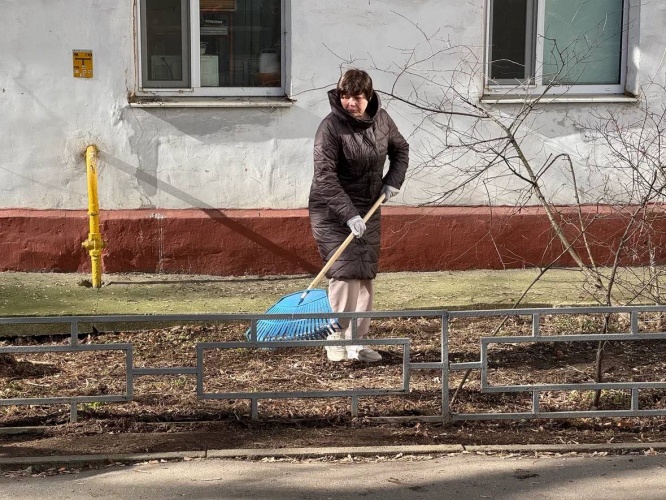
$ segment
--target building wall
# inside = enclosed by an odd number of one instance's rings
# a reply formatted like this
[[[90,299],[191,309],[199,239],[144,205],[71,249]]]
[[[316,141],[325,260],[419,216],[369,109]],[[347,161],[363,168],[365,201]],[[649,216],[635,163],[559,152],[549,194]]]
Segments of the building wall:
[[[167,270],[176,272],[269,273],[311,271],[319,265],[307,225],[299,221],[293,243],[281,242],[283,227],[291,227],[294,209],[302,220],[312,173],[312,139],[318,123],[329,112],[325,90],[335,85],[341,67],[352,65],[370,70],[378,89],[389,90],[396,82],[396,75],[409,58],[439,52],[432,60],[434,70],[423,92],[436,92],[435,82],[475,54],[483,60],[485,2],[414,0],[357,1],[287,0],[289,37],[288,94],[295,102],[287,108],[144,108],[130,105],[128,97],[136,91],[135,1],[43,0],[0,3],[3,28],[0,32],[0,103],[0,210],[0,269],[84,270],[87,256],[78,246],[88,231],[85,216],[87,193],[83,153],[87,145],[95,144],[100,150],[99,198],[108,241],[104,265],[111,270]],[[422,113],[393,101],[385,104],[412,146],[412,169],[401,195],[390,204],[404,208],[385,210],[385,217],[400,242],[412,238],[405,217],[424,220],[417,206],[432,201],[456,173],[446,163],[435,169],[419,168],[424,152],[433,145],[432,129],[422,128]],[[663,62],[666,4],[631,2],[637,26],[631,29],[630,85],[638,89],[650,80],[666,83],[666,68]],[[530,125],[534,155],[553,145],[572,154],[575,160],[588,146],[587,133],[572,125],[600,106],[593,104],[559,104],[550,106]],[[195,224],[199,220],[219,220],[214,211],[245,225],[251,218],[252,231],[266,240],[262,247],[238,226],[226,225],[225,230],[260,247],[268,264],[253,266],[234,256],[242,247],[225,245],[230,235],[209,238],[210,226]],[[518,200],[510,188],[490,193],[481,186],[445,203],[460,206],[445,217],[473,213],[463,207],[514,204]],[[434,258],[415,267],[423,269],[450,268],[452,260],[464,268],[501,266],[491,258],[465,260],[464,251],[458,257]],[[72,78],[72,49],[92,49],[95,75],[92,79]],[[573,203],[573,193],[560,172],[552,172],[552,201],[561,204]],[[479,74],[458,80],[453,88],[477,97],[483,84]],[[151,251],[142,247],[139,228],[158,232],[160,223],[163,229],[161,238],[149,238]],[[150,252],[172,250],[182,257],[171,267]],[[415,79],[402,76],[395,89],[406,96]],[[194,227],[203,227],[201,236],[191,232],[189,245],[176,235]],[[414,267],[399,260],[391,260],[390,270]],[[417,234],[427,244],[439,236],[423,231]],[[288,253],[307,256],[283,265]],[[583,190],[593,190],[596,179],[584,179]],[[519,257],[515,265],[532,265],[531,257]],[[633,114],[632,104],[618,104],[616,108]],[[443,225],[456,228],[454,218]],[[493,252],[492,246],[475,252]],[[164,239],[164,228],[173,236]]]

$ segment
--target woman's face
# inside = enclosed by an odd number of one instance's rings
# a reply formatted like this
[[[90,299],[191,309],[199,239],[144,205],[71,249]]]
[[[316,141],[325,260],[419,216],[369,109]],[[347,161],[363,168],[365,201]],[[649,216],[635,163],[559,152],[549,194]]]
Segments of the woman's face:
[[[348,113],[357,118],[362,118],[365,112],[368,105],[368,101],[364,93],[357,95],[353,96],[346,94],[341,94],[340,98],[342,106]]]

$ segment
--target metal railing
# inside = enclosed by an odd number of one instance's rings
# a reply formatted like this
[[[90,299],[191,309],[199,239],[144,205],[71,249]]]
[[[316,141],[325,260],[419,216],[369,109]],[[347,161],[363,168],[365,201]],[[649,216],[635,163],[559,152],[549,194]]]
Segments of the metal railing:
[[[0,318],[0,324],[6,328],[16,325],[69,325],[70,334],[69,345],[0,346],[0,354],[20,354],[53,352],[70,353],[97,351],[119,351],[125,355],[125,393],[109,395],[60,396],[0,399],[0,406],[70,404],[70,421],[77,421],[77,405],[87,403],[107,403],[133,401],[134,379],[139,376],[188,375],[195,376],[197,397],[201,399],[250,400],[251,418],[259,419],[258,402],[263,399],[300,398],[351,398],[351,416],[357,416],[359,397],[406,395],[410,393],[410,376],[418,370],[436,370],[441,372],[441,411],[436,415],[380,417],[384,420],[454,421],[459,420],[657,416],[666,415],[666,409],[643,409],[639,404],[640,390],[666,389],[666,382],[625,382],[507,385],[492,385],[488,382],[489,348],[494,344],[573,343],[577,342],[666,340],[666,332],[639,332],[639,315],[643,313],[666,313],[666,306],[634,306],[628,307],[543,308],[453,311],[441,310],[389,311],[362,313],[340,313],[339,318],[351,318],[354,336],[357,318],[436,318],[440,323],[439,343],[441,348],[439,360],[431,362],[415,362],[410,359],[410,338],[386,338],[364,339],[362,343],[372,346],[397,346],[402,348],[402,384],[399,388],[308,391],[257,391],[205,392],[205,352],[229,349],[279,349],[297,347],[318,347],[354,344],[355,340],[301,340],[256,342],[256,325],[259,320],[278,319],[327,318],[331,314],[294,314],[290,315],[242,314],[137,315]],[[135,367],[133,360],[133,343],[93,344],[79,342],[80,325],[126,324],[137,325],[240,322],[250,324],[249,340],[228,342],[203,342],[196,344],[196,366],[170,367]],[[449,362],[449,327],[452,319],[500,317],[531,317],[531,331],[530,335],[488,336],[479,338],[479,360],[470,362]],[[449,391],[451,372],[477,370],[480,374],[480,393],[531,393],[531,410],[522,412],[491,412],[457,413],[451,409]],[[626,409],[557,411],[544,411],[540,405],[540,394],[547,391],[593,391],[598,390],[621,390],[631,392],[630,407]],[[588,333],[557,335],[542,335],[539,327],[541,316],[586,315],[628,314],[630,318],[628,331],[624,333]]]

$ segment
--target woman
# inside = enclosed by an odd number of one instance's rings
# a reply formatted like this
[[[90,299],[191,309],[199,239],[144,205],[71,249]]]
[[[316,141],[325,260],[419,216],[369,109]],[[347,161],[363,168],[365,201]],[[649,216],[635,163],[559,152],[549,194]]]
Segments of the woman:
[[[380,249],[380,209],[365,224],[362,218],[382,193],[385,197],[385,201],[396,195],[403,184],[408,164],[409,146],[386,111],[381,108],[379,96],[374,92],[371,78],[366,71],[351,69],[343,73],[336,88],[328,92],[331,112],[320,124],[314,140],[314,174],[309,197],[309,212],[312,231],[322,258],[325,263],[351,232],[356,237],[326,274],[329,279],[329,301],[334,312],[372,311],[373,281],[377,274]],[[381,355],[372,349],[361,345],[346,346],[328,346],[326,350],[328,359],[334,361],[349,359],[372,362],[381,360]],[[333,333],[328,340],[352,339],[351,320],[339,320],[343,331]],[[368,333],[370,318],[360,318],[355,337],[361,339]],[[389,161],[388,172],[383,175],[387,156]]]

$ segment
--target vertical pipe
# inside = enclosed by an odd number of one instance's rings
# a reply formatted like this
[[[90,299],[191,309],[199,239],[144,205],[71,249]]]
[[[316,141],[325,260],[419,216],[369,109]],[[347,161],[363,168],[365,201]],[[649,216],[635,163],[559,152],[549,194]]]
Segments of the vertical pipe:
[[[449,396],[449,365],[449,347],[448,343],[449,329],[449,317],[446,311],[441,317],[441,354],[440,358],[442,362],[442,368],[441,381],[442,385],[441,390],[441,403],[442,417],[444,422],[447,423],[451,421],[451,416]]]
[[[637,388],[632,388],[631,391],[631,406],[630,408],[632,412],[637,412],[639,409],[639,389]]]
[[[70,402],[70,423],[77,423],[78,419],[77,404],[76,402]]]
[[[532,337],[536,337],[540,336],[540,315],[535,313],[532,317]]]
[[[78,323],[76,320],[72,320],[70,324],[70,345],[74,346],[78,345],[78,334],[79,332]]]
[[[631,334],[638,334],[639,332],[638,311],[632,311],[630,314]]]
[[[97,178],[97,151],[96,146],[92,145],[87,147],[86,152],[87,179],[88,195],[89,233],[99,233],[99,212]]]
[[[88,202],[89,230],[88,239],[81,244],[89,253],[91,260],[92,284],[93,288],[100,288],[102,281],[102,268],[101,261],[102,249],[106,246],[100,234],[99,223],[99,208],[97,182],[97,148],[93,145],[89,145],[86,150],[87,183],[88,189]]]

